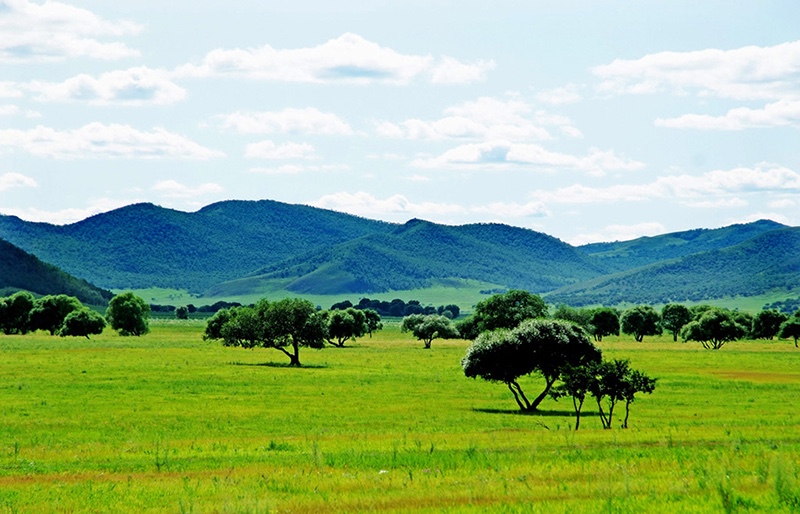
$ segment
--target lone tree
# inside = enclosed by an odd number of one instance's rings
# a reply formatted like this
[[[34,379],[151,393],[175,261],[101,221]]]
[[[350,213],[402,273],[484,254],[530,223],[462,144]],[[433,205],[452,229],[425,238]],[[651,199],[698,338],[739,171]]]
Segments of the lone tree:
[[[645,336],[652,336],[661,334],[660,320],[660,316],[657,311],[650,306],[642,305],[627,310],[622,316],[620,320],[622,332],[633,335],[637,342],[642,342]]]
[[[680,333],[682,329],[685,325],[693,320],[693,315],[689,308],[681,304],[669,303],[663,307],[661,315],[661,327],[673,335],[673,341],[677,341]]]
[[[513,330],[500,330],[482,333],[468,348],[465,356],[462,360],[462,367],[466,376],[471,378],[480,377],[486,380],[505,383],[513,395],[520,409],[524,411],[535,411],[553,386],[556,381],[567,368],[581,366],[591,362],[600,362],[601,352],[590,340],[585,331],[580,327],[570,322],[546,319],[527,320]],[[533,401],[529,401],[518,381],[519,377],[535,373],[541,375],[545,381],[545,388]]]
[[[187,306],[180,306],[175,309],[175,314],[177,319],[183,320],[187,320],[189,317],[189,310]]]
[[[379,331],[383,329],[383,325],[379,313],[373,309],[364,309],[362,311],[366,318],[367,331],[371,339],[373,333]]]
[[[602,342],[603,337],[611,335],[620,335],[620,325],[619,316],[615,310],[611,308],[598,308],[593,311],[590,318],[590,323],[591,331],[596,341]]]
[[[687,324],[681,331],[681,336],[684,341],[698,341],[706,349],[718,350],[727,342],[740,339],[748,333],[747,328],[736,322],[731,312],[721,309],[713,308],[705,311],[698,319]]]
[[[495,295],[476,304],[472,316],[464,320],[459,324],[459,328],[463,328],[462,336],[466,339],[474,339],[482,332],[503,328],[512,330],[525,320],[537,318],[545,318],[548,314],[548,309],[546,304],[540,296],[521,290],[511,290],[505,293]]]
[[[751,337],[755,339],[772,339],[779,334],[782,324],[789,319],[789,316],[776,310],[761,310],[754,318],[752,325]]]
[[[61,337],[69,336],[78,337],[86,337],[88,340],[90,335],[97,335],[102,333],[106,325],[106,322],[102,315],[86,307],[73,311],[66,316],[60,329],[58,332]]]
[[[123,336],[140,336],[149,333],[149,321],[150,307],[143,299],[130,292],[117,295],[110,300],[106,313],[106,319],[109,325]]]
[[[66,318],[71,313],[79,310],[84,307],[77,298],[61,294],[53,296],[51,295],[42,297],[36,301],[30,313],[30,328],[33,330],[46,330],[52,335],[56,334],[61,328]]]
[[[332,345],[338,347],[344,347],[346,340],[354,339],[364,336],[368,332],[367,319],[364,312],[351,307],[344,310],[335,310],[326,312],[325,314],[327,325],[327,341]]]
[[[794,317],[790,318],[781,325],[779,335],[780,338],[793,338],[794,340],[795,347],[798,347],[798,340],[800,337],[800,318],[796,314]]]
[[[290,366],[300,367],[299,348],[303,346],[320,349],[324,346],[327,333],[325,320],[312,303],[306,300],[289,298],[271,303],[266,300],[262,300],[252,307],[238,307],[225,311],[220,311],[208,321],[204,339],[222,339],[224,346],[238,346],[246,348],[264,347],[277,349],[290,358]]]
[[[442,315],[431,314],[431,315],[413,314],[403,318],[401,328],[401,332],[411,332],[415,337],[423,342],[425,349],[430,349],[432,341],[437,338],[446,339],[454,339],[460,337],[459,331],[450,319]]]

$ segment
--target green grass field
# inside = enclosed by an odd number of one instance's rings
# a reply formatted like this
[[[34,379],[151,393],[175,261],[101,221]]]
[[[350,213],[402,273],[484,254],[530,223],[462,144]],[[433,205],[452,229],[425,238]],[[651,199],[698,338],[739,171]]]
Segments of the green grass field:
[[[633,366],[659,378],[657,391],[634,402],[629,429],[604,430],[589,404],[580,431],[574,432],[570,403],[545,401],[541,415],[520,415],[506,387],[465,378],[459,364],[468,342],[435,340],[430,351],[395,326],[343,349],[304,350],[302,370],[285,367],[287,359],[275,350],[245,350],[202,341],[203,322],[158,321],[148,336],[124,339],[109,331],[91,341],[38,335],[0,336],[0,512],[404,512],[790,512],[800,510],[800,352],[788,341],[730,343],[716,352],[662,338],[647,338],[641,345],[620,337],[601,344],[606,356],[629,358]],[[532,393],[540,383],[533,377],[524,383]]]

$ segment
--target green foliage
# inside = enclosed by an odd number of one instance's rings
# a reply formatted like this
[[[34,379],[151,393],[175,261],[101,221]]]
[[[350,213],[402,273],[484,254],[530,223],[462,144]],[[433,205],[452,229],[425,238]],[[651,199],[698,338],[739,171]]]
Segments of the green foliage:
[[[693,319],[693,315],[689,308],[681,304],[670,303],[665,305],[662,309],[661,316],[661,325],[663,329],[673,334],[673,341],[677,341],[679,334],[683,327]]]
[[[366,309],[362,311],[364,313],[366,321],[367,331],[371,339],[372,334],[383,329],[383,324],[381,320],[381,316],[375,311],[371,309]]]
[[[552,316],[553,319],[558,319],[572,322],[584,328],[588,333],[593,333],[591,320],[593,313],[591,309],[576,308],[561,304],[557,307]]]
[[[70,313],[80,310],[84,307],[77,298],[61,294],[63,295],[47,296],[37,299],[30,313],[30,324],[31,330],[46,330],[52,335],[56,334],[61,328],[66,318]]]
[[[354,340],[367,334],[369,329],[365,312],[351,307],[344,310],[334,310],[324,312],[327,324],[327,340],[332,346],[343,347],[347,340]]]
[[[781,312],[774,310],[762,310],[755,315],[752,325],[751,337],[757,339],[771,339],[779,334],[782,323],[789,319],[789,316]]]
[[[520,409],[524,411],[536,410],[565,369],[601,360],[601,351],[593,345],[585,331],[573,323],[560,320],[540,319],[532,319],[524,322],[512,330],[503,329],[481,333],[468,349],[462,361],[462,367],[466,376],[472,378],[479,377],[489,381],[497,381],[505,383],[513,395]],[[545,379],[545,388],[533,401],[529,401],[518,381],[520,377],[536,372]]]
[[[90,335],[97,335],[102,333],[106,325],[106,322],[102,315],[90,309],[84,307],[77,310],[71,311],[65,318],[58,332],[61,337],[71,336],[76,337],[86,337],[88,340]]]
[[[511,290],[505,293],[496,294],[487,299],[480,302],[476,305],[473,314],[473,318],[479,332],[494,330],[502,328],[513,329],[526,320],[530,319],[547,317],[548,313],[547,306],[540,296],[521,290]]]
[[[185,320],[189,318],[189,310],[187,306],[180,306],[175,309],[175,315],[177,319],[180,319]]]
[[[616,335],[620,335],[620,323],[619,316],[616,310],[609,308],[601,308],[596,309],[591,312],[590,323],[590,330],[596,341],[601,342],[604,336]]]
[[[144,300],[129,292],[120,294],[110,300],[106,313],[106,320],[110,326],[124,336],[140,336],[149,333],[149,323],[150,307]]]
[[[642,305],[630,309],[624,312],[620,320],[621,332],[633,335],[637,342],[642,342],[645,336],[649,336],[660,335],[662,332],[660,324],[661,319],[659,314],[652,306]]]
[[[749,332],[746,327],[737,322],[733,314],[729,311],[715,308],[704,310],[699,318],[685,325],[681,332],[681,336],[684,341],[699,341],[704,348],[716,350],[721,348],[725,343],[743,338]]]
[[[798,347],[798,338],[800,338],[800,318],[796,314],[794,317],[790,318],[781,324],[779,331],[779,338],[794,338],[795,347]]]
[[[0,329],[6,334],[26,334],[30,329],[30,314],[35,304],[35,299],[32,294],[24,291],[20,291],[7,298],[0,299]]]
[[[424,348],[430,349],[432,341],[437,338],[446,339],[452,339],[459,338],[460,335],[452,320],[444,316],[431,314],[429,315],[417,314],[413,314],[403,318],[401,329],[402,332],[410,332],[418,339],[424,343]]]
[[[589,389],[597,403],[600,417],[603,428],[608,429],[612,428],[614,409],[618,402],[625,401],[626,413],[623,422],[622,428],[628,428],[630,406],[639,392],[649,394],[653,392],[656,384],[656,380],[637,370],[631,369],[628,360],[620,359],[614,359],[609,361],[604,361],[589,371],[594,375],[589,384]]]

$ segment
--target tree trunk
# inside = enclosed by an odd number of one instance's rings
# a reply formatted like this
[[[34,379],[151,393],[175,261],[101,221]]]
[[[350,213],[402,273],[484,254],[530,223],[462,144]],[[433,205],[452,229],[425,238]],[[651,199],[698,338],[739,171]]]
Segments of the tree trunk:
[[[678,338],[678,332],[676,331],[677,332],[673,332],[673,342],[677,342]]]
[[[546,378],[546,386],[544,390],[538,395],[530,405],[529,409],[527,410],[536,411],[539,405],[547,396],[550,390],[557,379],[557,376],[551,380]]]
[[[608,422],[606,417],[602,406],[601,399],[596,398],[597,403],[599,411],[599,415],[603,429],[607,429],[610,428],[610,423]]]
[[[523,411],[527,408],[526,407],[521,401],[519,396],[512,386],[511,382],[507,382],[507,385],[509,389],[512,393],[515,399],[515,400],[522,411]]]
[[[575,428],[576,432],[579,429],[581,413],[583,403],[585,399],[581,398],[579,402],[574,396],[573,398],[573,405],[575,409],[576,415],[576,423]]]
[[[631,400],[626,400],[626,410],[625,417],[623,423],[622,428],[627,429],[628,427],[629,409],[631,402]]]

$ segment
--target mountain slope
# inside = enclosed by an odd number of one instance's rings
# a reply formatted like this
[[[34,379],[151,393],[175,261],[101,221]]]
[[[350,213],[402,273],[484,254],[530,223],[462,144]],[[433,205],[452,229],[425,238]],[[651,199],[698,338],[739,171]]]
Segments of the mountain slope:
[[[602,303],[612,305],[620,302],[649,303],[679,302],[689,300],[698,301],[729,296],[752,296],[778,289],[789,290],[800,288],[800,227],[769,231],[737,245],[726,248],[704,252],[668,261],[562,288],[548,295],[547,300],[552,303],[567,303],[573,305],[582,305]]]
[[[721,249],[737,245],[752,238],[771,231],[786,228],[786,226],[769,220],[762,220],[751,223],[738,224],[716,229],[700,229],[639,238],[630,241],[586,244],[577,248],[588,256],[596,258],[606,267],[614,271],[629,270],[655,263],[708,251]]]
[[[109,291],[100,289],[85,281],[72,276],[52,265],[43,262],[34,256],[4,240],[0,240],[0,290],[25,290],[42,295],[57,294],[65,294],[77,297],[81,302],[94,305],[104,305],[114,295]]]
[[[222,285],[209,291],[209,296],[234,288],[241,294],[277,284],[284,289],[298,293],[332,294],[380,292],[421,288],[453,279],[468,279],[543,292],[560,286],[600,275],[604,271],[567,244],[555,238],[529,230],[496,224],[479,224],[453,227],[417,220],[412,220],[390,232],[371,235],[285,261],[263,269],[253,276]]]
[[[0,236],[68,272],[109,288],[143,288],[156,286],[200,291],[218,282],[243,276],[261,267],[307,252],[357,238],[367,234],[389,230],[392,225],[332,211],[271,201],[229,201],[210,205],[193,214],[146,204],[136,204],[92,217],[74,224],[63,226],[26,222],[10,216],[0,216]]]

